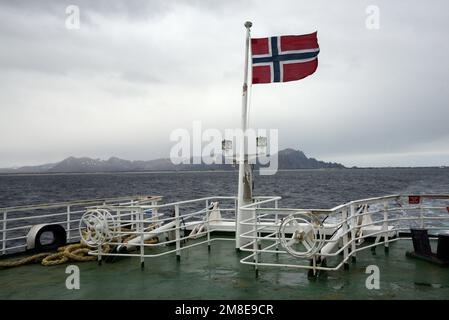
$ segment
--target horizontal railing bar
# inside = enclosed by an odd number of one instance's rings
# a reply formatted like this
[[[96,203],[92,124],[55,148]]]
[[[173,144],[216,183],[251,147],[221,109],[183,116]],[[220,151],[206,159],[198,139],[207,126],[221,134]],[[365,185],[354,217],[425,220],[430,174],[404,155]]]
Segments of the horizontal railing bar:
[[[134,196],[123,197],[109,198],[105,198],[93,199],[70,201],[66,202],[52,203],[33,205],[28,206],[24,205],[25,206],[6,207],[0,208],[0,212],[8,211],[8,213],[17,211],[30,210],[51,208],[81,205],[94,203],[99,202],[117,201],[128,200],[132,200],[142,198],[151,198],[145,200],[152,201],[159,201],[163,198],[161,196],[147,195],[138,195]]]
[[[128,256],[137,257],[147,257],[149,258],[154,257],[158,257],[169,254],[186,249],[196,246],[215,241],[222,240],[227,240],[229,239],[221,238],[213,238],[213,239],[202,241],[191,245],[180,247],[182,248],[176,249],[171,250],[157,254],[150,255],[146,254],[142,255],[143,254],[122,253],[124,254],[116,253],[101,253],[101,256],[121,256],[130,257]],[[97,251],[92,251],[88,254],[97,256],[99,255]],[[135,246],[138,247],[142,244],[139,244]],[[149,245],[143,244],[143,246],[147,246]],[[232,240],[234,239],[230,239],[228,240]]]

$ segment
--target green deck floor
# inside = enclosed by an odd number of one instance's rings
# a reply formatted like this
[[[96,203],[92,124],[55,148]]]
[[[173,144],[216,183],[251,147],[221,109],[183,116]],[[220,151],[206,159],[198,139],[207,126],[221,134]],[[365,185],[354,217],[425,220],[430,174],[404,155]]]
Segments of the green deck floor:
[[[101,267],[95,262],[79,263],[81,282],[81,288],[77,290],[69,290],[65,288],[66,272],[66,265],[47,267],[39,265],[28,265],[10,269],[0,270],[0,299],[449,299],[449,269],[405,257],[405,250],[411,250],[411,241],[404,240],[391,244],[389,253],[385,254],[382,247],[378,247],[375,256],[369,249],[358,254],[357,263],[350,263],[349,271],[342,270],[329,273],[327,277],[308,281],[306,270],[299,270],[262,267],[257,280],[252,266],[239,264],[239,260],[246,254],[235,252],[233,241],[214,241],[209,255],[206,244],[182,251],[181,261],[177,262],[173,254],[156,258],[146,259],[145,270],[141,271],[138,258],[126,258],[114,263],[104,263]],[[365,272],[366,266],[374,264],[380,267],[380,290],[369,290],[364,286],[367,276]]]

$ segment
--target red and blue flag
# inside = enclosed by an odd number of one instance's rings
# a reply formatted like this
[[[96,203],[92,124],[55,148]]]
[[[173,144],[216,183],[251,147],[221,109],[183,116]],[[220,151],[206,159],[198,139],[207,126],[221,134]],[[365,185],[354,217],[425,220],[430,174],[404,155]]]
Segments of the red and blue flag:
[[[317,39],[317,32],[304,35],[296,35],[278,36],[263,38],[255,38],[251,39],[252,62],[252,84],[262,83],[285,82],[298,80],[313,74],[317,68],[318,64],[318,59],[319,47]]]

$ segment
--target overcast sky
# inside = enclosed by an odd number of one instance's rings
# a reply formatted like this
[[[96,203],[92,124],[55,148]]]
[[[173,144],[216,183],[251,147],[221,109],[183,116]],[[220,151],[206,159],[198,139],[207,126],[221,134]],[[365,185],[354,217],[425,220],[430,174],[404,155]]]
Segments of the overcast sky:
[[[279,84],[257,85],[253,87],[250,125],[254,127],[279,129],[279,146],[304,150],[307,155],[329,161],[338,161],[348,166],[449,165],[449,42],[449,5],[447,1],[257,1],[97,1],[50,1],[0,1],[0,167],[57,162],[68,156],[86,156],[105,159],[114,156],[132,160],[145,160],[168,156],[173,143],[169,141],[169,133],[176,128],[192,129],[192,121],[201,120],[204,128],[236,128],[240,123],[245,31],[243,21],[252,20],[252,37],[317,32],[320,46],[319,65],[315,74],[301,81]],[[66,7],[70,4],[78,5],[80,10],[80,30],[66,29]],[[371,30],[366,27],[367,5],[377,5],[380,10],[380,30]]]

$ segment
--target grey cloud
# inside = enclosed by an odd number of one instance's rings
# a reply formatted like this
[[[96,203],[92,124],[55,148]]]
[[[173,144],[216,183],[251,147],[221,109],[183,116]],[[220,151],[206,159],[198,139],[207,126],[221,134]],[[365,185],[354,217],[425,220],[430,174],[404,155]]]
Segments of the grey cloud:
[[[309,155],[331,161],[337,160],[347,164],[377,165],[439,163],[449,165],[449,128],[446,123],[449,118],[448,62],[449,43],[445,41],[449,27],[447,1],[433,1],[431,5],[421,1],[398,2],[376,1],[380,9],[381,29],[372,31],[365,29],[366,7],[372,1],[316,2],[281,1],[277,2],[245,1],[0,1],[0,166],[53,162],[70,155],[101,157],[116,155],[131,159],[148,159],[167,155],[170,147],[169,137],[171,130],[181,127],[190,129],[193,120],[201,119],[205,126],[222,129],[239,125],[244,35],[243,22],[248,19],[254,22],[253,37],[311,32],[317,29],[321,49],[318,70],[313,76],[295,83],[253,86],[251,122],[254,126],[280,129],[281,147],[301,148]],[[65,7],[70,4],[80,5],[81,30],[65,29]]]

